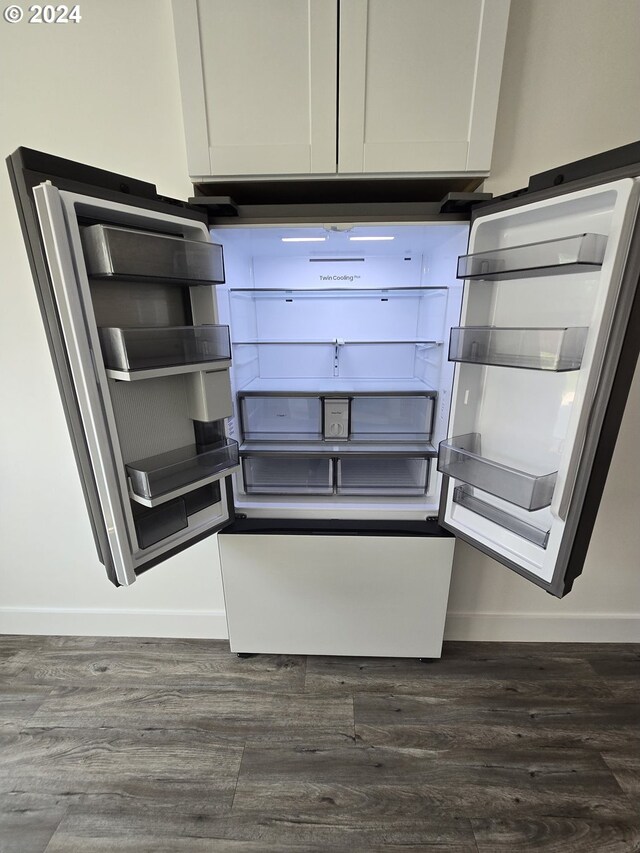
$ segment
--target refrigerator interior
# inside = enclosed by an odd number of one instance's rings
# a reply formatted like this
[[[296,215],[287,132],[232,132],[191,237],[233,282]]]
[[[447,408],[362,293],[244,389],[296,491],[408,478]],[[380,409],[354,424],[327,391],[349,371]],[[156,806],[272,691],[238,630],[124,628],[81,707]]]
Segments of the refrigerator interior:
[[[630,235],[632,180],[626,180],[480,218],[472,229],[468,256],[460,260],[459,277],[467,279],[460,327],[452,330],[448,356],[457,362],[449,439],[440,446],[439,468],[448,478],[443,515],[446,525],[549,583],[552,579],[562,541],[592,401],[594,397],[621,278],[624,245]]]
[[[448,329],[458,323],[462,289],[456,278],[457,257],[467,250],[468,224],[446,223],[319,226],[218,226],[212,232],[212,240],[224,246],[226,283],[216,289],[219,319],[231,330],[233,417],[228,420],[228,435],[239,442],[241,467],[234,479],[235,508],[252,516],[291,517],[334,517],[337,510],[343,518],[394,517],[421,519],[437,511],[440,479],[435,462],[438,442],[446,437],[453,367],[447,358]]]

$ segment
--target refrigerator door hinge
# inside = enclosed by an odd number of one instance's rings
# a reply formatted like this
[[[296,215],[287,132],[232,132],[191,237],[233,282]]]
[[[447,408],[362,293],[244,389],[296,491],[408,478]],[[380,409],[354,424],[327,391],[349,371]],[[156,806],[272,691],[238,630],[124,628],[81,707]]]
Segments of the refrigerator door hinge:
[[[239,213],[238,206],[232,198],[228,196],[217,196],[197,195],[189,198],[189,205],[203,208],[209,216],[238,218]]]
[[[493,199],[493,193],[471,192],[451,192],[444,196],[440,203],[440,213],[445,214],[469,214],[473,207],[481,203],[485,203]]]

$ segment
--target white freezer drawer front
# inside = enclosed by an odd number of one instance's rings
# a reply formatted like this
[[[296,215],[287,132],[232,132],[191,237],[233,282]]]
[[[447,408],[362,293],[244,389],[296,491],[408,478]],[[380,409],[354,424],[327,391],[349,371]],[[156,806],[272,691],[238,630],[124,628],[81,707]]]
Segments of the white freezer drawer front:
[[[440,657],[455,541],[453,537],[256,534],[220,534],[218,538],[231,650],[237,652],[407,657]]]

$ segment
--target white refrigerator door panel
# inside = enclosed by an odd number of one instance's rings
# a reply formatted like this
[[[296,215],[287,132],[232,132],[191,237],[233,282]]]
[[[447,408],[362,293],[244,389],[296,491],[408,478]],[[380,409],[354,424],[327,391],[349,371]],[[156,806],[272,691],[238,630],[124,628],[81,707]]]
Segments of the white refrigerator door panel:
[[[110,552],[107,556],[119,584],[128,585],[134,582],[139,571],[161,560],[164,555],[228,523],[230,511],[224,479],[231,469],[207,481],[221,480],[220,500],[207,511],[196,511],[189,515],[183,528],[144,548],[139,547],[129,493],[125,467],[132,459],[124,459],[113,404],[117,396],[109,394],[109,381],[103,361],[80,234],[79,215],[161,231],[178,232],[188,239],[211,240],[205,224],[164,213],[136,208],[97,198],[61,191],[48,182],[34,188],[34,197],[61,327],[95,482],[98,491],[102,521],[107,533]],[[215,299],[203,297],[205,288],[192,288],[192,310],[195,322],[216,323]],[[159,425],[150,441],[171,443],[171,435],[164,432]],[[175,418],[174,431],[183,431],[183,425]],[[158,382],[152,379],[126,385],[131,386]],[[169,448],[153,447],[155,453]],[[184,420],[188,423],[188,412],[184,412]]]
[[[472,455],[460,455],[444,480],[441,507],[441,524],[553,593],[563,595],[563,568],[582,505],[573,499],[577,475],[591,464],[583,452],[587,438],[591,438],[603,413],[593,408],[601,386],[603,366],[617,363],[622,334],[612,333],[614,321],[624,330],[634,290],[628,281],[620,292],[637,216],[640,182],[630,178],[478,217],[471,230],[469,254],[521,246],[582,234],[598,234],[607,237],[602,266],[587,267],[581,272],[564,273],[558,266],[546,268],[543,274],[495,280],[490,277],[466,280],[460,326],[502,328],[589,327],[580,368],[566,372],[520,369],[516,366],[499,366],[476,363],[456,363],[449,438],[477,435]],[[536,476],[555,475],[555,486],[547,507],[533,511],[510,504],[494,479],[482,475],[483,458]],[[518,532],[531,525],[543,533],[528,538]],[[516,521],[507,530],[500,520],[503,511]]]

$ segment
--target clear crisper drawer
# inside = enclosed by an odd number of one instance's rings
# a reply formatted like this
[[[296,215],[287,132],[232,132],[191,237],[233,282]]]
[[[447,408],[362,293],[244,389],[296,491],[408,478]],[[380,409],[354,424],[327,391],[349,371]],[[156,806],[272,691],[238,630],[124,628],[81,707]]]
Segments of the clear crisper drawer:
[[[209,478],[213,477],[238,464],[238,443],[230,439],[226,439],[217,446],[200,452],[194,444],[127,464],[126,469],[131,482],[132,496],[134,500],[138,497],[148,501],[187,489],[191,486],[197,487]]]
[[[522,471],[481,456],[481,436],[477,433],[470,433],[441,442],[439,447],[438,470],[452,478],[480,489],[530,511],[550,506],[557,476],[557,471],[538,475]]]
[[[356,440],[379,439],[383,436],[393,437],[394,440],[429,440],[431,435],[434,401],[433,396],[411,396],[392,395],[388,396],[354,396],[351,402],[351,439]]]
[[[96,277],[142,278],[186,284],[215,284],[224,283],[224,270],[222,246],[204,241],[188,240],[173,236],[101,224],[82,228],[82,236],[88,273]]]
[[[229,331],[228,326],[218,325],[202,325],[198,326],[158,327],[133,327],[129,328],[101,327],[99,331],[105,365],[109,369],[128,371],[141,370],[183,365],[214,362],[231,358]]]
[[[333,460],[329,458],[305,456],[293,454],[288,456],[243,456],[242,463],[246,493],[255,494],[291,494],[328,495],[333,494]]]
[[[512,328],[483,326],[453,327],[450,335],[449,360],[453,361],[561,372],[576,370],[580,367],[588,333],[588,327],[542,328]]]
[[[337,460],[337,489],[339,494],[352,495],[376,495],[421,496],[426,492],[428,481],[429,459],[407,457],[374,455],[368,456],[359,454],[356,456],[342,457]]]
[[[293,440],[319,440],[322,436],[322,405],[319,396],[239,395],[243,436],[248,440],[282,440],[286,438]]]
[[[457,277],[463,279],[501,280],[552,274],[582,272],[600,267],[603,261],[607,238],[602,234],[584,233],[563,238],[471,254],[459,257]]]

